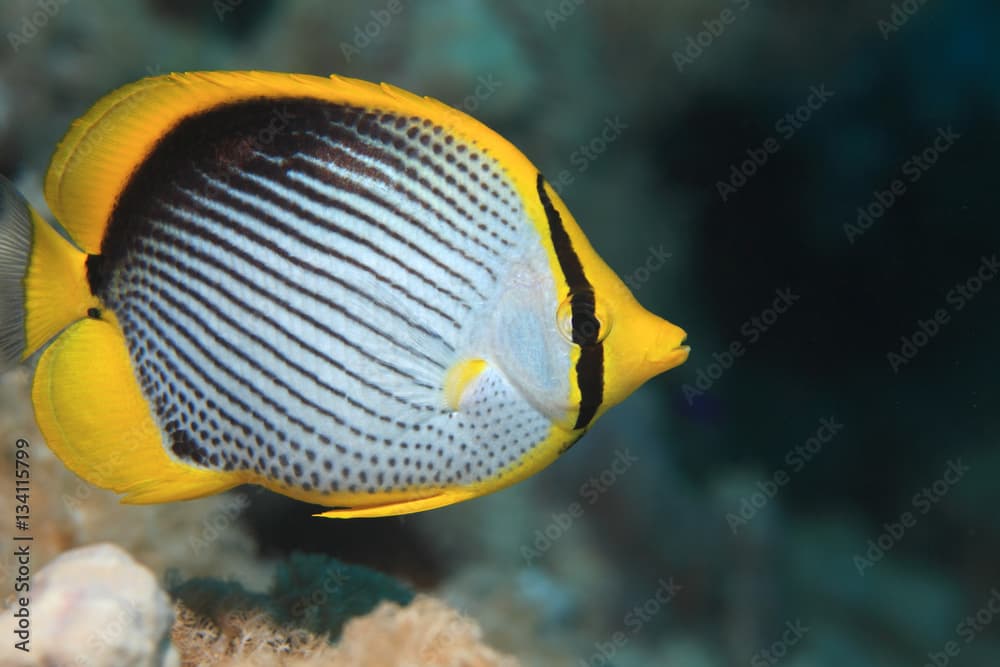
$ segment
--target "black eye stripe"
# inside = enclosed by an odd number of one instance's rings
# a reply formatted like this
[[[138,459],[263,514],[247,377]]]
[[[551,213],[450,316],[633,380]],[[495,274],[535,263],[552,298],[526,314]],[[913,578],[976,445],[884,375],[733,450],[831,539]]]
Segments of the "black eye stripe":
[[[592,421],[603,400],[604,351],[600,339],[600,323],[596,315],[596,301],[592,285],[588,281],[558,212],[553,205],[544,188],[545,178],[539,173],[537,179],[538,194],[546,214],[554,249],[569,288],[572,316],[572,328],[573,342],[581,346],[581,353],[576,366],[577,381],[581,396],[580,411],[574,429],[583,429]]]
[[[572,321],[572,330],[573,342],[582,346],[596,345],[600,341],[601,323],[596,314],[596,302],[593,291],[580,292],[571,295]]]

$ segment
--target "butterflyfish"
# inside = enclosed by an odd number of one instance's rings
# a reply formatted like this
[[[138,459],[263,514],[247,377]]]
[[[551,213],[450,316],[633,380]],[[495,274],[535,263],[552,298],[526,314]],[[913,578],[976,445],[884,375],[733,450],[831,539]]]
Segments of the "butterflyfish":
[[[6,180],[0,188],[0,367],[9,368],[40,351],[30,392],[38,425],[51,450],[78,476],[135,504],[194,499],[248,483],[329,508],[326,517],[373,517],[427,510],[494,492],[541,470],[579,439],[598,417],[650,378],[687,360],[684,330],[646,311],[593,248],[553,187],[517,148],[470,116],[437,101],[393,87],[344,78],[258,72],[194,72],[146,78],[109,93],[71,126],[52,158],[44,183],[45,197],[64,234],[40,216]]]

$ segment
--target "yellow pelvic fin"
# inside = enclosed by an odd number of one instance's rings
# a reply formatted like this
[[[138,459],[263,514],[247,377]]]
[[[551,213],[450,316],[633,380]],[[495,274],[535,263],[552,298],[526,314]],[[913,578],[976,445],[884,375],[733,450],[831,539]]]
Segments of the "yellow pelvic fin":
[[[85,319],[71,326],[42,355],[36,372],[32,393],[38,424],[49,446],[68,468],[90,483],[125,495],[123,503],[155,503],[196,498],[222,491],[242,483],[240,475],[205,470],[175,462],[164,448],[162,435],[135,378],[120,329],[109,312],[108,320]]]
[[[457,363],[451,367],[446,375],[445,384],[445,398],[449,408],[454,411],[459,411],[462,398],[466,389],[487,367],[487,361],[480,359],[467,359]]]

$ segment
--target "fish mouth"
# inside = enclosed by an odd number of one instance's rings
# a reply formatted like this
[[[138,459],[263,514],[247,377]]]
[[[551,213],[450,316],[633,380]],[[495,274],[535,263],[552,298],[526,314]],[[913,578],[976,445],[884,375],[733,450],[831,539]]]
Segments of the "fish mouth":
[[[687,334],[682,332],[681,336],[677,343],[664,356],[659,365],[659,372],[663,372],[681,365],[687,361],[690,353],[690,346],[683,344],[687,338]]]
[[[678,345],[671,351],[671,355],[676,355],[681,358],[676,365],[679,365],[683,363],[688,359],[691,349],[689,345],[683,344],[687,338],[687,334],[685,334]]]

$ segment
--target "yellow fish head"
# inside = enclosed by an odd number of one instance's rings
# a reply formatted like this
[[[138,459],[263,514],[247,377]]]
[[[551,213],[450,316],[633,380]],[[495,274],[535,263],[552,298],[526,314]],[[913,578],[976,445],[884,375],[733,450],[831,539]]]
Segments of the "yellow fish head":
[[[648,380],[685,362],[691,350],[684,344],[687,334],[682,328],[650,312],[639,303],[626,285],[592,248],[575,224],[571,222],[570,233],[593,291],[594,314],[599,331],[597,338],[603,349],[603,388],[601,404],[594,417],[598,417],[609,408],[621,402]],[[567,329],[571,320],[569,298],[561,307],[559,318],[561,327]],[[567,211],[563,208],[564,219],[572,220]]]
[[[657,375],[683,364],[689,356],[690,348],[683,344],[688,335],[682,328],[648,311],[635,298],[624,283],[608,268],[608,274],[595,281],[595,292],[613,296],[602,305],[598,300],[597,313],[600,320],[602,309],[608,330],[603,341],[604,351],[604,407],[610,407],[620,402],[646,382]]]
[[[570,394],[577,404],[570,410],[578,415],[574,428],[586,427],[611,407],[621,402],[648,380],[685,362],[691,350],[683,344],[687,335],[683,329],[651,313],[640,304],[626,285],[596,252],[558,194],[549,184],[540,183],[539,191],[543,212],[538,214],[553,238],[552,265],[568,295],[560,305],[557,314],[558,326],[562,337],[573,344],[571,356],[579,389]],[[595,403],[587,404],[588,394]]]

